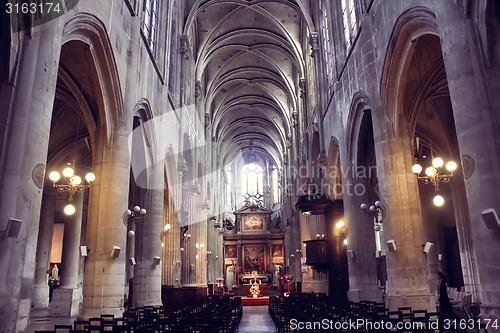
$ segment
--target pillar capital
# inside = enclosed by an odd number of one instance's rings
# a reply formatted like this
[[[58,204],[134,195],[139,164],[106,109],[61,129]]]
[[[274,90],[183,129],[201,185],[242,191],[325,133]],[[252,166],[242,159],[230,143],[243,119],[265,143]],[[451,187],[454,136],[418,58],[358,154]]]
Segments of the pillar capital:
[[[183,188],[183,196],[192,196],[196,197],[201,194],[201,190],[199,184],[195,183],[196,184],[184,185]]]

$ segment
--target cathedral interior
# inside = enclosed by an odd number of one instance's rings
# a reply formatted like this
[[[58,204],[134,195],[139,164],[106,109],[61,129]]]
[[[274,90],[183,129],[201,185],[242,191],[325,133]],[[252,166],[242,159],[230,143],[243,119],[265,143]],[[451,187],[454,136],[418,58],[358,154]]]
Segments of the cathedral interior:
[[[0,332],[31,332],[34,311],[44,309],[47,317],[86,320],[106,315],[121,319],[129,309],[173,309],[198,305],[228,307],[243,301],[243,318],[251,301],[268,306],[277,330],[284,324],[271,313],[290,300],[326,304],[377,304],[388,312],[409,308],[431,314],[443,309],[437,272],[444,273],[451,300],[472,320],[497,322],[500,318],[500,117],[500,23],[500,4],[494,0],[335,0],[104,0],[28,1],[5,0],[0,15]],[[220,332],[212,328],[190,328],[183,331]]]

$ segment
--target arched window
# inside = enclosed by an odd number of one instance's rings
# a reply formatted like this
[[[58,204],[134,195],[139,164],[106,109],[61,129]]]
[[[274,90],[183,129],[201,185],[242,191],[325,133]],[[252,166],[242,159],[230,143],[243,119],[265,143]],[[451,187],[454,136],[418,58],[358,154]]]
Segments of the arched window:
[[[280,201],[279,184],[278,186],[279,182],[278,176],[279,177],[278,171],[274,166],[271,174],[272,176],[272,183],[273,199],[273,203],[277,203]]]
[[[341,0],[342,13],[343,21],[343,26],[345,41],[346,49],[348,50],[351,48],[353,41],[356,36],[358,28],[357,18],[355,4],[355,0]]]
[[[326,5],[323,3],[323,8],[321,9],[322,13],[322,24],[321,28],[323,44],[323,50],[325,59],[326,73],[328,85],[330,87],[332,86],[334,81],[333,76],[333,61],[334,57],[329,24],[327,9]]]
[[[264,178],[263,169],[260,165],[253,163],[249,163],[242,168],[241,175],[241,181],[243,199],[247,203],[263,204],[263,186]]]
[[[147,41],[149,47],[152,53],[154,54],[156,50],[156,35],[158,23],[158,10],[159,0],[146,0],[144,4],[145,8],[144,9],[144,14],[143,31]]]
[[[226,171],[226,204],[232,207],[232,181],[231,168],[228,168]]]

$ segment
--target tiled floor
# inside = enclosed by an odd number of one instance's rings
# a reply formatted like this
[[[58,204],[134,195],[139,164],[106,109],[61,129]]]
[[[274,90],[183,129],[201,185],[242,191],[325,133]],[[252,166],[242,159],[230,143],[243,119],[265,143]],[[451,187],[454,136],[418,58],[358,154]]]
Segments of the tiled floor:
[[[267,333],[276,332],[274,324],[268,312],[268,306],[243,306],[243,315],[240,324],[238,328],[238,332],[243,333]]]
[[[30,319],[30,323],[27,330],[24,332],[28,333],[32,333],[36,330],[53,330],[55,324],[72,324],[76,318],[64,317],[57,317],[59,318],[50,317],[50,308],[34,308],[31,312]]]

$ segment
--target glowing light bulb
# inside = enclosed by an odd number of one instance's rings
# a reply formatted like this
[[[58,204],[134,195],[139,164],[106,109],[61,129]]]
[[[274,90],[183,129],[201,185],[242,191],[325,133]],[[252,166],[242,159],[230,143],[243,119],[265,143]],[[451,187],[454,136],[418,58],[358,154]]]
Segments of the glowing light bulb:
[[[166,224],[164,228],[166,232],[167,231],[171,229],[171,225],[170,224]]]
[[[69,204],[64,207],[64,213],[69,216],[73,215],[76,211],[76,209],[74,205],[70,204]]]
[[[336,228],[341,228],[345,226],[345,225],[344,221],[340,221],[336,223]]]
[[[96,177],[94,173],[90,172],[85,175],[86,182],[87,181],[89,183],[93,182],[94,180],[95,182]]]
[[[444,163],[443,159],[439,157],[437,157],[432,160],[432,165],[436,168],[442,167]]]
[[[416,174],[420,174],[421,173],[423,168],[422,167],[421,165],[417,163],[412,166],[412,172]]]
[[[445,202],[444,198],[440,195],[436,195],[433,199],[433,202],[435,206],[439,207],[443,206]]]
[[[456,170],[457,168],[457,163],[453,162],[455,161],[451,161],[446,164],[446,168],[447,170],[452,172]]]
[[[347,245],[348,241],[347,243],[347,239],[344,239],[343,243],[345,244],[343,245]]]
[[[66,167],[63,171],[63,175],[68,178],[72,177],[74,174],[74,170],[70,167]]]
[[[435,175],[437,170],[433,167],[429,167],[425,169],[425,174],[430,177],[434,176]]]
[[[77,176],[74,176],[70,178],[70,183],[75,186],[80,185],[82,181],[81,177]]]
[[[60,178],[60,174],[56,171],[54,171],[49,174],[49,179],[54,182],[57,182]]]

